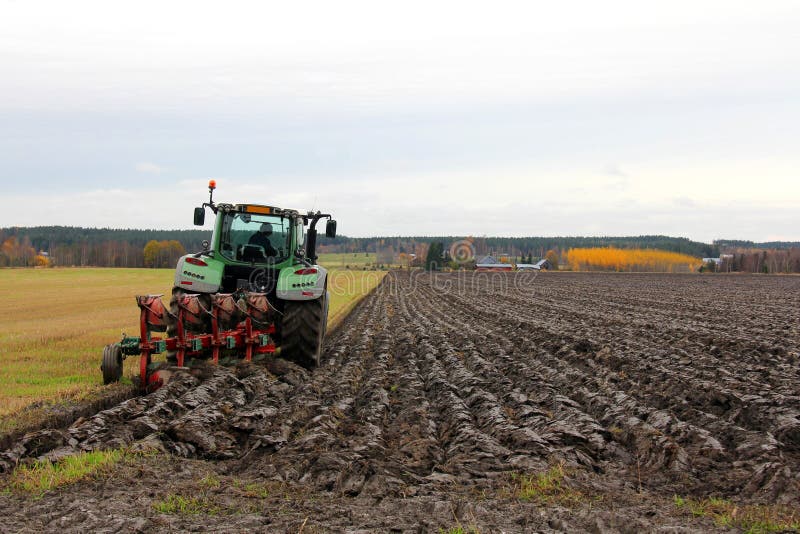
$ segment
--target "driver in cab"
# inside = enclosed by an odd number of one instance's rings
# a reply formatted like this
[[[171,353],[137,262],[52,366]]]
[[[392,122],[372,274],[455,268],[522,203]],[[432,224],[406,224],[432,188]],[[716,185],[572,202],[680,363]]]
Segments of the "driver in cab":
[[[273,234],[272,225],[266,222],[261,224],[259,231],[253,234],[249,239],[248,244],[262,246],[267,257],[273,256],[271,257],[277,256],[277,251],[273,246],[269,238]]]

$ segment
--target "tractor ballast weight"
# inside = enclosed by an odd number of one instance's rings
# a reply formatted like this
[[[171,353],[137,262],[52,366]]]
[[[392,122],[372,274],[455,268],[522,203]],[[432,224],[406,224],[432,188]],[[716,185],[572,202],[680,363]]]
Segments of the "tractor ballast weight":
[[[184,368],[200,358],[215,363],[230,360],[254,361],[277,354],[310,369],[318,365],[327,325],[328,299],[326,269],[316,264],[316,223],[327,217],[326,237],[336,237],[336,223],[329,214],[318,212],[301,212],[256,204],[215,204],[212,196],[217,184],[212,180],[209,184],[209,201],[194,211],[194,224],[204,225],[205,209],[209,208],[217,215],[211,242],[204,242],[204,251],[181,257],[177,263],[170,305],[166,307],[160,294],[136,296],[139,313],[139,336],[123,335],[122,340],[104,347],[101,368],[105,384],[119,381],[122,376],[123,361],[129,357],[139,356],[140,387],[144,390],[154,390],[167,380],[174,367]],[[162,354],[166,357],[160,361],[153,357]]]

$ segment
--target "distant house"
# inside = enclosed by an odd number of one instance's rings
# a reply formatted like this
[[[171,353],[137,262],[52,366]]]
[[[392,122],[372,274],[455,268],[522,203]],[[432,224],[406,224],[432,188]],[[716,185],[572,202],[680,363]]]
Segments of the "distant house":
[[[702,262],[706,264],[710,263],[714,263],[717,267],[721,265],[723,260],[720,256],[716,258],[703,258]]]
[[[484,271],[482,272],[490,271],[494,272],[501,271],[513,271],[514,267],[512,264],[500,263],[480,263],[476,265],[476,271]]]
[[[522,263],[514,264],[509,261],[499,261],[494,257],[490,255],[479,259],[479,260],[476,264],[476,271],[508,271],[519,270],[517,271],[533,270],[550,269],[550,263],[545,259],[539,261],[533,264],[528,264]],[[504,260],[508,258],[504,257],[501,259]]]
[[[521,271],[526,270],[539,270],[544,269],[546,270],[551,268],[549,261],[545,259],[543,259],[533,264],[516,264],[517,270]]]
[[[513,265],[509,263],[503,263],[499,261],[495,258],[490,255],[482,258],[476,263],[476,271],[513,271]]]

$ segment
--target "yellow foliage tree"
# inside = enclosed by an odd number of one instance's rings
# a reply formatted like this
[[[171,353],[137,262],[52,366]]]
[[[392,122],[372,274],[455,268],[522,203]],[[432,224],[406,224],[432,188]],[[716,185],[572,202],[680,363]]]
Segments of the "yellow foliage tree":
[[[613,247],[603,248],[572,248],[564,256],[565,261],[572,270],[579,271],[651,272],[692,272],[697,270],[702,263],[701,259],[685,254],[667,251],[648,249],[620,249]]]
[[[545,258],[549,263],[551,269],[555,270],[559,270],[559,259],[558,255],[555,250],[552,249],[547,251]]]
[[[185,254],[185,249],[177,240],[165,241],[150,240],[145,246],[143,250],[144,261],[145,267],[164,268],[174,267],[179,257]]]
[[[26,237],[21,243],[14,235],[5,240],[0,248],[0,253],[4,258],[4,264],[6,263],[10,266],[29,266],[34,265],[34,258],[36,255],[36,250],[30,244]]]

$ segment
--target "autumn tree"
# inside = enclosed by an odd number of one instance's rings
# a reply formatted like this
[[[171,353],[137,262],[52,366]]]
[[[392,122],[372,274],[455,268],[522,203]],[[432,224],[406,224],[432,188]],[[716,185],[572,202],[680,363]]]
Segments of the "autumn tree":
[[[602,248],[577,248],[571,249],[565,253],[564,259],[571,269],[577,271],[585,270],[643,272],[694,272],[702,265],[702,261],[695,257],[679,253],[647,249],[619,249],[612,247],[604,247]]]
[[[554,270],[558,270],[559,266],[559,258],[557,252],[552,249],[547,251],[545,258],[548,262],[550,264],[550,268]]]
[[[34,265],[34,259],[36,255],[36,249],[31,246],[29,238],[25,237],[20,242],[14,235],[5,240],[0,248],[0,253],[3,257],[3,263],[9,266],[30,266]]]
[[[160,250],[159,242],[155,240],[150,240],[145,246],[143,251],[144,255],[144,263],[145,267],[156,267]]]
[[[176,240],[162,241],[151,240],[145,246],[143,252],[145,266],[155,268],[169,268],[174,267],[179,257],[185,254],[185,250],[182,244]]]

